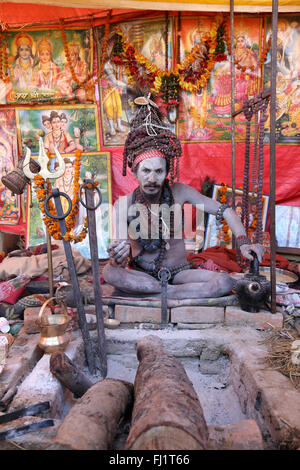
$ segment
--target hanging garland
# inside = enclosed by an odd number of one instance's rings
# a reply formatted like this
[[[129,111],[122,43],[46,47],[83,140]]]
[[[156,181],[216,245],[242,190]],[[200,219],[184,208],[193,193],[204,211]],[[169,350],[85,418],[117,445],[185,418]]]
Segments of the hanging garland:
[[[72,208],[70,214],[65,219],[67,232],[63,237],[60,230],[59,220],[47,216],[45,213],[44,203],[47,197],[51,192],[52,188],[49,180],[45,181],[41,175],[35,175],[34,180],[35,187],[40,209],[43,215],[43,220],[49,234],[56,240],[61,240],[62,238],[66,241],[75,242],[80,242],[86,237],[87,231],[87,216],[85,219],[84,226],[80,233],[76,236],[72,233],[75,226],[76,220],[79,210],[79,183],[81,160],[81,151],[76,150],[75,155],[75,160],[74,165],[75,169],[74,176],[74,189],[72,201]],[[56,215],[56,210],[51,198],[48,202],[48,209],[51,214]],[[99,184],[95,181],[93,185],[93,189]]]
[[[221,221],[222,225],[222,229],[221,229],[224,235],[224,239],[225,245],[226,246],[230,245],[231,239],[229,232],[229,227],[225,219],[222,219]],[[225,183],[221,183],[221,187],[219,191],[220,196],[219,197],[219,202],[222,204],[226,204],[227,202],[227,186]]]
[[[0,79],[4,82],[8,82],[10,81],[8,73],[9,68],[8,61],[8,44],[6,38],[6,34],[5,32],[1,34],[0,35]]]
[[[107,56],[107,51],[108,41],[110,29],[110,24],[109,20],[110,14],[108,14],[107,20],[105,24],[103,41],[102,44],[102,51],[100,59],[100,63],[98,69],[97,78],[93,79],[89,76],[86,80],[79,82],[78,78],[74,69],[69,50],[67,42],[66,33],[63,25],[64,23],[62,19],[60,21],[60,26],[62,39],[64,47],[64,51],[71,74],[73,80],[79,88],[84,88],[86,91],[90,89],[95,87],[95,86],[100,80],[103,74],[104,67]]]
[[[210,31],[204,35],[202,44],[195,45],[190,52],[186,54],[183,62],[178,64],[171,71],[163,70],[158,67],[143,55],[136,50],[134,45],[130,42],[121,29],[116,29],[117,37],[113,60],[124,67],[130,85],[138,84],[142,88],[148,88],[150,91],[160,95],[164,103],[170,106],[179,105],[179,92],[180,88],[192,93],[196,93],[205,86],[210,77],[216,62],[226,60],[224,37],[225,31],[223,18],[219,16],[213,25]]]

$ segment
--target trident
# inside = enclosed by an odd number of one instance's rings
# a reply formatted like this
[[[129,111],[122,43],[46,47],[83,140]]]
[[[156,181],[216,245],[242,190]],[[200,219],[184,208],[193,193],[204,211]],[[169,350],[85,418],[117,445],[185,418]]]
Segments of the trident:
[[[60,177],[64,174],[65,170],[65,162],[55,146],[54,151],[57,158],[59,164],[58,169],[54,172],[48,171],[48,157],[45,151],[43,141],[40,136],[39,143],[39,155],[37,160],[41,168],[42,169],[38,172],[45,180],[49,178],[56,179]],[[36,174],[32,173],[29,168],[29,164],[31,156],[31,150],[27,147],[24,161],[23,166],[23,172],[29,179],[33,179]]]
[[[28,177],[31,181],[37,173],[42,176],[46,180],[50,178],[53,179],[57,179],[63,175],[65,171],[65,163],[57,148],[54,146],[54,151],[57,158],[58,163],[58,167],[56,171],[52,172],[48,169],[48,157],[45,151],[43,140],[40,136],[39,141],[39,154],[37,160],[41,168],[39,172],[34,174],[30,170],[29,166],[31,155],[31,151],[27,146],[26,153],[23,165],[23,171],[26,177]],[[53,269],[52,258],[51,239],[49,234],[46,229],[47,251],[48,264],[49,282],[49,289],[50,297],[53,297]]]

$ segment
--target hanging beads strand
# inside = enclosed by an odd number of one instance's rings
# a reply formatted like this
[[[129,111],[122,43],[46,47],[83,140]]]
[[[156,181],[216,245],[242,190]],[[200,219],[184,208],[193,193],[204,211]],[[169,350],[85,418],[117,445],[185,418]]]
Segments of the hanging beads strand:
[[[249,219],[249,178],[250,156],[250,138],[251,124],[251,120],[253,113],[253,109],[252,105],[250,101],[246,100],[243,106],[243,111],[245,116],[247,120],[246,131],[245,156],[244,165],[243,195],[242,198],[242,213],[241,218],[247,235],[248,235]]]
[[[257,200],[257,226],[256,233],[255,242],[262,244],[263,240],[262,219],[263,199],[262,201],[263,179],[264,157],[264,126],[267,119],[266,112],[270,97],[263,99],[261,92],[258,97],[258,108],[260,112],[259,133],[259,144],[258,177]]]
[[[258,178],[257,170],[258,172],[257,157],[257,151],[258,141],[257,137],[258,129],[258,107],[257,102],[254,106],[253,110],[255,119],[254,122],[254,143],[253,150],[252,171],[252,199],[257,198],[257,194]]]

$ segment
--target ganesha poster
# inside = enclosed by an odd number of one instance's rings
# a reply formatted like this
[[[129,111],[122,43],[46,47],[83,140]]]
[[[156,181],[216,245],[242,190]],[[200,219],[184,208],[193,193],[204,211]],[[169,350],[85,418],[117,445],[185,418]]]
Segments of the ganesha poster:
[[[227,59],[220,62],[216,62],[206,86],[201,89],[195,94],[187,92],[182,92],[180,101],[178,127],[178,137],[185,142],[215,142],[231,140],[231,69],[227,43],[225,40],[226,46],[225,52]],[[235,18],[234,48],[235,60],[235,110],[240,109],[246,98],[251,98],[259,93],[259,83],[260,71],[259,67],[261,27],[261,19],[244,16]],[[186,55],[196,45],[203,45],[200,49],[204,58],[206,52],[203,42],[205,34],[214,30],[215,16],[200,16],[198,17],[183,17],[181,23],[180,43],[181,63]],[[241,141],[245,140],[246,126],[246,118],[241,114],[236,117],[236,140]]]
[[[91,29],[78,29],[59,30],[61,29],[8,31],[1,38],[2,48],[6,47],[7,59],[1,56],[2,78],[0,89],[0,102],[9,104],[20,103],[37,103],[41,104],[53,101],[66,102],[72,100],[79,103],[94,101],[94,91],[84,90],[79,84],[86,81],[92,73],[93,55],[93,46]]]

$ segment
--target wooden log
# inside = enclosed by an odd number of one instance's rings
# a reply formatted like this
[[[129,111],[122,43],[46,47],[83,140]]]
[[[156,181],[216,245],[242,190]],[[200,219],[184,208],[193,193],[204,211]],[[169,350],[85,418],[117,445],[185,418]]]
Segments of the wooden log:
[[[53,375],[66,387],[73,393],[76,398],[80,398],[93,384],[93,383],[86,374],[85,374],[73,363],[63,351],[58,351],[51,354],[50,361],[50,370]]]
[[[189,379],[181,362],[165,349],[161,340],[153,335],[149,335],[137,343],[137,357],[140,362],[134,384],[134,393],[135,399],[130,430],[126,444],[126,450],[200,450],[207,448],[208,430],[201,405],[192,384]]]
[[[131,412],[133,401],[133,385],[127,382],[115,379],[107,379],[107,378],[96,383],[75,403],[66,416],[57,433],[56,437],[47,450],[107,450],[111,449],[112,444],[118,430],[120,422]]]

